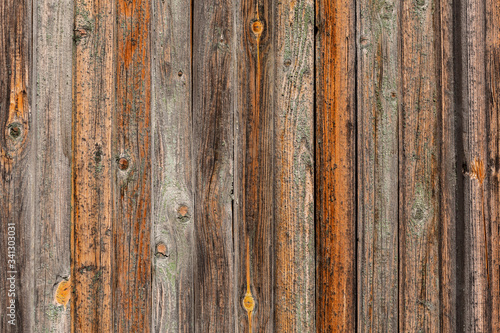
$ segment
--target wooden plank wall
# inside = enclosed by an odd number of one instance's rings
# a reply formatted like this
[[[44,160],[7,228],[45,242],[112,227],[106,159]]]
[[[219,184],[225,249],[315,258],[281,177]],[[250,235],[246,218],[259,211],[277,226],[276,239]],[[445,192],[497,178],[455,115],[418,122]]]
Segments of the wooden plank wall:
[[[0,332],[479,332],[500,332],[500,175],[499,138],[500,4],[491,0],[204,0],[37,0],[0,0],[0,289]]]

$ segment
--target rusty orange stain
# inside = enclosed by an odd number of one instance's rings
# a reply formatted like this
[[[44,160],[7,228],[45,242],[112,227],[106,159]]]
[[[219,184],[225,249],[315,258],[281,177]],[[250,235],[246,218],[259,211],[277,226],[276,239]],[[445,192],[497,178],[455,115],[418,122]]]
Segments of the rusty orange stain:
[[[481,196],[481,202],[483,222],[483,227],[485,247],[485,257],[487,276],[488,288],[490,287],[490,283],[489,270],[487,241],[486,222],[484,208],[485,204],[484,203],[484,197],[483,184],[485,177],[485,172],[484,165],[482,161],[476,158],[471,164],[471,168],[470,177],[479,181]]]
[[[70,291],[71,283],[71,278],[70,278],[66,281],[67,280],[62,280],[59,284],[56,290],[54,301],[58,306],[63,305],[65,310],[66,310],[68,302],[69,302],[71,295]]]

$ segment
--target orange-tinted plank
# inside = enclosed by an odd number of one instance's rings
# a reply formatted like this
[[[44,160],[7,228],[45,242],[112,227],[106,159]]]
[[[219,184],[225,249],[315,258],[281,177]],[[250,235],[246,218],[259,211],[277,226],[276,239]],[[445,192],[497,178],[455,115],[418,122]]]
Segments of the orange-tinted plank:
[[[316,226],[316,318],[317,332],[354,332],[356,325],[356,234],[356,147],[355,62],[356,56],[355,45],[355,5],[353,1],[345,0],[323,0],[317,2],[316,11],[316,148],[315,204]]]

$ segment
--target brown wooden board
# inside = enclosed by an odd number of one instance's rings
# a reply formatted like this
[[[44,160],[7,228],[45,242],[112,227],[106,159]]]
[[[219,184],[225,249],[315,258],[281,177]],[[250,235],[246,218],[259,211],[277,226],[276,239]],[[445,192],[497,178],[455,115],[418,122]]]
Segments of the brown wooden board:
[[[343,0],[324,0],[316,2],[316,124],[315,171],[316,261],[316,318],[317,332],[354,332],[356,325],[356,146],[355,61],[356,57],[355,8],[354,2]]]
[[[35,138],[32,97],[33,93],[32,38],[32,1],[21,1],[8,0],[0,2],[0,208],[0,332],[28,332],[32,330],[34,321],[33,294],[34,281],[33,248],[35,216],[35,189],[33,177],[35,173]]]
[[[375,2],[363,1],[357,2],[357,29],[358,33],[357,70],[357,116],[358,144],[357,148],[358,226],[358,294],[358,331],[363,332],[379,331],[384,332],[398,332],[398,221],[398,118],[398,93],[399,79],[398,56],[398,30],[399,2],[388,0]]]
[[[215,1],[194,1],[193,16],[193,137],[195,183],[194,206],[195,241],[194,264],[194,291],[195,299],[194,310],[195,332],[233,332],[236,328],[236,297],[234,256],[235,252],[233,221],[233,187],[234,101],[235,85],[233,71],[234,67],[234,41],[233,0],[219,0]]]
[[[152,34],[152,70],[153,84],[152,88],[153,162],[153,188],[152,210],[154,219],[152,245],[154,254],[153,279],[153,332],[194,332],[194,292],[193,277],[194,245],[193,238],[194,226],[193,173],[191,87],[192,82],[191,67],[191,24],[190,1],[158,1],[153,1]]]
[[[69,332],[71,323],[70,314],[71,301],[70,248],[71,206],[71,160],[72,156],[71,135],[72,107],[72,62],[74,18],[73,13],[73,0],[44,0],[37,2],[34,11],[34,61],[36,81],[36,93],[33,117],[36,130],[36,153],[32,156],[36,158],[35,185],[34,262],[34,332]]]
[[[274,222],[273,141],[274,137],[273,110],[274,85],[273,30],[273,9],[272,2],[267,0],[259,1],[242,0],[235,3],[235,20],[238,24],[235,49],[236,70],[234,73],[237,80],[236,101],[234,112],[234,166],[234,217],[237,271],[236,289],[237,309],[237,331],[242,332],[274,332]]]

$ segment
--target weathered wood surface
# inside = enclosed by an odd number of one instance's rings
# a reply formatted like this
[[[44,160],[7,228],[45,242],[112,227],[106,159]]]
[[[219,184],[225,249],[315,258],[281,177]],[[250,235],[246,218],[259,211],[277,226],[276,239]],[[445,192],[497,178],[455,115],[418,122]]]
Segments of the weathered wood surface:
[[[234,50],[236,65],[236,104],[234,110],[234,161],[235,165],[234,184],[234,211],[235,238],[237,265],[236,295],[237,303],[237,331],[242,332],[274,332],[274,229],[273,134],[274,69],[273,46],[273,27],[274,19],[272,2],[267,0],[259,1],[242,0],[235,3],[235,20],[239,26],[235,31],[236,44]]]
[[[154,1],[152,23],[152,70],[153,84],[152,88],[153,160],[153,202],[152,211],[154,220],[152,245],[155,256],[153,269],[153,332],[194,332],[194,311],[193,272],[194,250],[193,233],[194,229],[193,170],[191,94],[191,13],[185,9],[190,7],[190,1],[181,1]]]
[[[439,315],[440,311],[439,292],[439,214],[440,208],[438,187],[439,183],[439,171],[438,166],[439,150],[437,132],[438,123],[437,106],[436,46],[436,37],[434,31],[434,1],[402,1],[401,6],[401,19],[399,37],[401,41],[400,51],[398,92],[399,100],[399,256],[399,331],[406,332],[413,331],[438,332],[440,326]]]
[[[70,295],[70,238],[71,216],[71,156],[72,89],[73,11],[73,0],[44,0],[36,2],[34,10],[35,40],[34,61],[36,81],[36,94],[34,102],[33,119],[36,132],[36,154],[32,154],[36,161],[36,169],[34,175],[35,188],[34,259],[34,332],[69,332],[71,323],[68,299]]]
[[[314,40],[314,2],[310,0],[276,2],[273,18],[274,22],[275,72],[275,105],[274,114],[275,160],[274,165],[276,248],[275,332],[315,332],[315,259],[314,245],[315,241],[314,218]]]
[[[355,332],[500,332],[499,123],[498,99],[500,60],[500,6],[493,0],[381,0],[259,1],[241,0],[138,0],[110,2],[91,0],[41,0],[37,2],[4,0],[0,4],[0,147],[0,281],[0,332]],[[9,227],[15,226],[16,327],[8,322]]]
[[[234,102],[235,86],[233,70],[235,36],[232,0],[194,2],[193,16],[193,148],[196,153],[194,170],[195,174],[194,214],[195,236],[194,291],[195,297],[194,310],[195,332],[233,332],[236,328],[236,304],[240,303],[238,299],[239,292],[235,285],[235,233],[233,227],[233,211],[232,207],[234,164]]]
[[[73,141],[73,198],[72,273],[74,304],[72,308],[73,330],[78,331],[113,331],[120,332],[139,331],[148,332],[151,327],[151,234],[150,217],[151,203],[150,103],[151,93],[149,36],[150,12],[149,2],[138,0],[131,2],[121,1],[117,4],[86,1],[77,1],[75,9],[75,38]]]
[[[33,126],[33,110],[32,97],[33,91],[32,42],[32,1],[0,1],[0,157],[0,284],[0,332],[31,332],[33,325],[34,297],[33,293],[34,281],[33,247],[35,216],[35,189],[33,176],[35,172],[35,132]]]
[[[356,147],[355,61],[356,57],[355,40],[355,5],[353,1],[339,0],[323,0],[317,2],[316,13],[316,152],[315,179],[316,253],[316,322],[318,332],[353,332],[356,326]]]
[[[398,22],[400,3],[396,1],[385,0],[376,2],[368,1],[357,1],[358,58],[357,63],[358,72],[357,81],[358,96],[357,114],[358,145],[357,149],[358,173],[358,255],[358,331],[363,332],[398,332],[398,238],[399,223],[398,198],[398,82],[399,75],[398,64]]]

